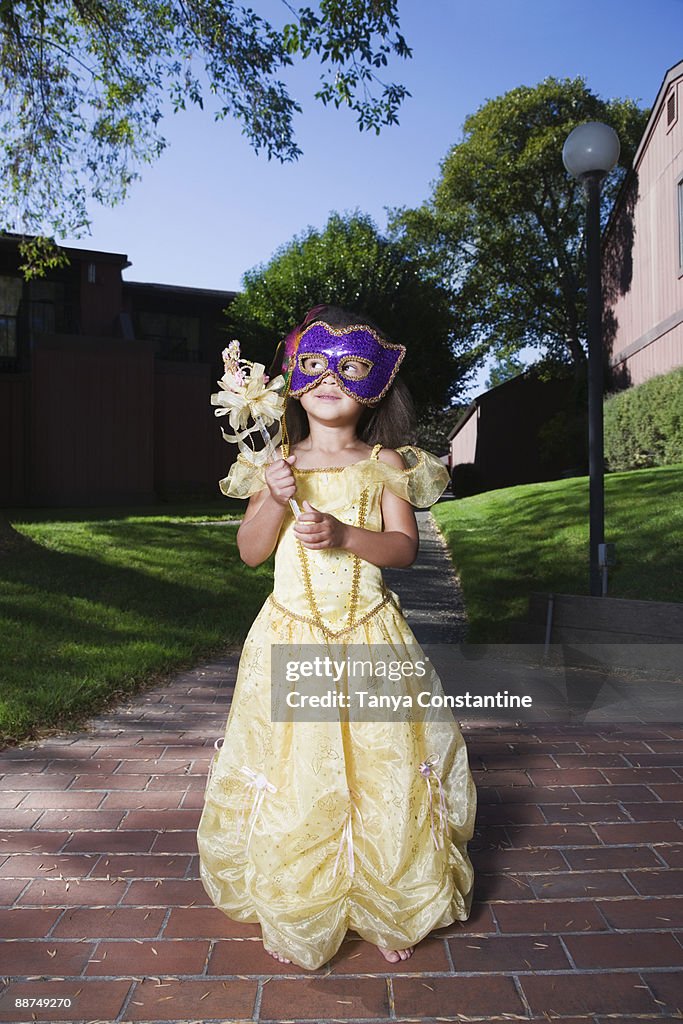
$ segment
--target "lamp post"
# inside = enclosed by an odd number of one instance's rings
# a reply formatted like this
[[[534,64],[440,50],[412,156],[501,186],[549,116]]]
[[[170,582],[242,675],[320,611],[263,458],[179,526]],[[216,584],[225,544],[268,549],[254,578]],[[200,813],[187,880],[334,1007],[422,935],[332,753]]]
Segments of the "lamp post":
[[[582,182],[587,198],[586,233],[587,265],[588,409],[589,441],[589,520],[590,592],[592,596],[605,596],[606,585],[606,547],[604,541],[604,464],[602,315],[600,199],[601,180],[616,165],[620,151],[619,137],[610,126],[596,122],[589,122],[576,127],[565,140],[562,154],[564,165],[571,175]]]

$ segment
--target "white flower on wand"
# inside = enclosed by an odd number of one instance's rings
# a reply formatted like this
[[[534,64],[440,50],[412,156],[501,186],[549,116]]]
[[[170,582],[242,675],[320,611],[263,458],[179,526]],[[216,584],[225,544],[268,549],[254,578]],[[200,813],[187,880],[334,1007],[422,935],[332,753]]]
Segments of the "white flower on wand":
[[[277,460],[276,445],[283,439],[280,423],[285,410],[285,399],[278,392],[285,384],[285,378],[281,375],[270,381],[263,364],[240,358],[240,342],[234,338],[222,353],[224,364],[224,376],[217,382],[222,391],[211,395],[211,404],[218,407],[214,410],[216,416],[228,415],[230,425],[236,433],[230,435],[221,429],[223,438],[228,442],[237,443],[244,456],[255,465]],[[260,453],[245,444],[245,439],[258,429],[265,443],[264,450]],[[270,436],[267,427],[275,421],[279,424],[274,438]],[[300,515],[297,503],[290,498],[290,504],[296,515]],[[253,427],[247,425],[250,418],[254,420]]]
[[[211,404],[218,407],[214,410],[216,416],[228,415],[230,424],[236,434],[227,434],[222,430],[224,440],[237,443],[242,451],[254,460],[255,452],[244,444],[244,439],[257,429],[263,435],[271,459],[275,457],[274,442],[265,427],[280,420],[284,412],[284,398],[277,393],[284,385],[284,379],[281,375],[270,381],[265,372],[265,365],[240,358],[238,341],[234,339],[222,354],[225,370],[223,377],[217,382],[222,391],[211,395]],[[252,427],[247,426],[250,418],[255,421]]]

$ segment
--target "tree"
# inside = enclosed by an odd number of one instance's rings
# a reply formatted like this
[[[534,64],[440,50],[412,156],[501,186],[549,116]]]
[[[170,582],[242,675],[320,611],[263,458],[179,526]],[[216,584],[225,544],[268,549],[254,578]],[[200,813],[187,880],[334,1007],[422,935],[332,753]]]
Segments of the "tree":
[[[525,364],[515,356],[508,356],[498,360],[490,369],[488,378],[485,382],[485,388],[490,389],[499,385],[513,378],[523,372]]]
[[[434,405],[421,412],[417,434],[417,445],[437,454],[445,454],[449,448],[449,435],[468,407],[468,401],[461,401],[451,405],[440,408]]]
[[[458,316],[455,335],[468,343],[480,359],[492,351],[505,360],[527,345],[542,348],[549,363],[571,364],[580,375],[585,365],[585,255],[583,190],[565,171],[561,156],[564,139],[575,126],[589,120],[602,120],[616,129],[621,141],[620,165],[604,180],[602,195],[603,224],[643,132],[649,114],[627,98],[604,101],[590,91],[582,78],[560,80],[549,78],[533,88],[522,86],[486,103],[465,121],[463,139],[446,154],[432,197],[418,210],[395,210],[390,221],[390,236],[428,267],[433,277],[450,283]]]
[[[256,268],[243,275],[243,290],[227,308],[228,336],[240,337],[243,352],[269,366],[278,341],[302,320],[309,308],[322,303],[341,306],[370,317],[394,341],[406,345],[407,351],[401,369],[419,410],[444,407],[459,388],[470,368],[470,360],[455,353],[451,338],[452,310],[447,292],[435,279],[425,279],[418,264],[396,245],[381,236],[370,217],[357,213],[344,217],[333,213],[321,233],[312,227],[278,250],[268,264]]]
[[[393,54],[406,59],[412,53],[398,29],[397,0],[320,0],[317,11],[305,6],[297,10],[284,2],[293,19],[279,29],[233,0],[65,0],[61,2],[0,0],[0,180],[0,224],[7,230],[36,236],[36,242],[24,241],[25,273],[40,273],[64,260],[47,235],[81,235],[88,227],[88,201],[114,205],[125,198],[142,165],[158,158],[167,143],[159,131],[167,99],[175,112],[190,103],[203,108],[206,96],[215,96],[215,118],[236,117],[254,149],[283,161],[295,160],[301,152],[294,138],[292,117],[301,108],[277,77],[280,69],[313,54],[325,68],[316,96],[325,104],[346,105],[356,112],[360,129],[375,129],[397,122],[397,111],[408,91],[401,85],[381,81],[377,75]]]

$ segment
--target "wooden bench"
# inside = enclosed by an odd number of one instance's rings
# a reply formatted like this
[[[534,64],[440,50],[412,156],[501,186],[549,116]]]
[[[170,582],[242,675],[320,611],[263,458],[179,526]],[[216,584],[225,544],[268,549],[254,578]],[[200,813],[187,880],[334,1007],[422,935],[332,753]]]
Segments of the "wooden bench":
[[[550,657],[549,647],[561,645],[563,662],[569,657],[573,664],[587,664],[597,659],[616,667],[661,671],[663,677],[674,678],[683,677],[683,604],[567,594],[531,592],[526,621],[515,628],[515,639],[517,643],[543,645]]]

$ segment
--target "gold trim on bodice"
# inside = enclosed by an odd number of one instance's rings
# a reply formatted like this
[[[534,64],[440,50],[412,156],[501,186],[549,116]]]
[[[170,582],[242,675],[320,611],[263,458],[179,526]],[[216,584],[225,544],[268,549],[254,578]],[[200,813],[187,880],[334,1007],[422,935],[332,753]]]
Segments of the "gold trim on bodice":
[[[385,590],[383,600],[360,618],[356,619],[360,595],[361,558],[356,553],[352,556],[353,564],[348,616],[346,624],[340,629],[332,631],[324,622],[317,604],[311,578],[309,559],[304,545],[296,538],[297,549],[306,599],[312,616],[303,616],[293,612],[283,606],[271,595],[270,599],[277,609],[295,619],[317,626],[326,638],[334,640],[355,629],[370,618],[385,605],[391,597]],[[362,490],[359,500],[358,527],[365,528],[369,491],[367,487]],[[377,460],[382,445],[378,443],[372,449],[370,459]],[[342,471],[348,467],[321,468],[321,472]],[[298,472],[315,472],[315,469],[304,470]]]
[[[311,580],[308,556],[304,545],[297,539],[296,543],[302,572],[305,593],[314,621],[326,634],[330,632],[324,623],[316,602],[314,591]],[[353,555],[353,569],[349,605],[348,621],[343,631],[349,630],[355,626],[355,619],[359,598],[359,587],[361,567],[360,559],[357,555]],[[364,528],[368,496],[368,489],[364,488],[360,496],[358,522],[359,527]]]
[[[348,625],[337,631],[332,631],[321,622],[313,618],[295,613],[286,608],[277,601],[273,595],[269,595],[269,599],[274,606],[279,611],[285,615],[295,620],[316,626],[321,629],[326,637],[334,640],[354,630],[368,621],[378,612],[384,607],[387,602],[391,600],[391,594],[387,592],[380,602],[362,616],[352,625]]]

